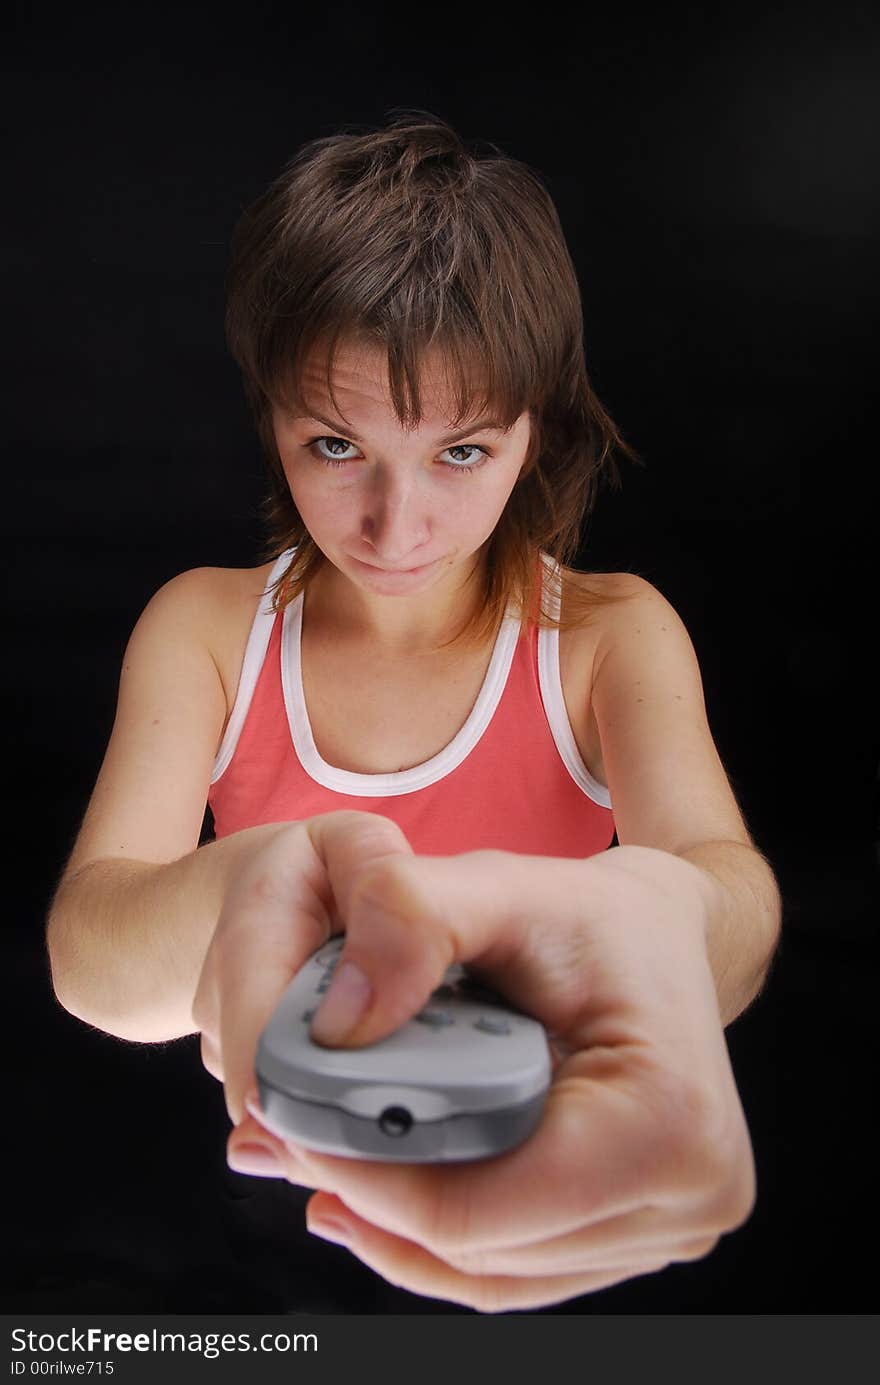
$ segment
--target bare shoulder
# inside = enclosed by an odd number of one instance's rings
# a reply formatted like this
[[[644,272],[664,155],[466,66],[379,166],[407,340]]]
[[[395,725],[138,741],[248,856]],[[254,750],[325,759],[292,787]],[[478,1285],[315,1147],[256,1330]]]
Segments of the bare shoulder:
[[[264,592],[273,565],[271,561],[258,566],[246,568],[204,567],[189,570],[171,581],[181,584],[178,598],[182,608],[197,614],[200,632],[211,654],[222,682],[227,705],[227,719],[234,705],[245,648],[259,602]]]
[[[172,578],[160,589],[185,606],[190,603],[204,606],[205,611],[213,614],[241,604],[256,603],[265,589],[266,581],[273,565],[269,563],[260,566],[245,568],[206,566],[186,570]]]
[[[661,596],[647,579],[630,572],[585,571],[564,567],[563,571],[567,580],[575,591],[596,597],[596,604],[589,621],[573,630],[573,636],[581,645],[589,646],[598,661],[607,642],[620,627],[622,613],[630,612],[652,593]]]
[[[181,572],[159,587],[144,607],[127,642],[121,668],[115,720],[100,771],[64,876],[70,876],[92,861],[122,857],[151,862],[168,862],[194,849],[198,843],[214,761],[228,715],[225,662],[233,630],[255,612],[260,593],[261,569],[236,570],[202,567]]]
[[[622,642],[643,644],[642,634],[650,630],[674,632],[680,642],[689,643],[689,637],[683,622],[673,605],[655,585],[643,576],[630,572],[617,572],[605,575],[608,580],[606,589],[609,599],[601,621],[601,635],[597,645],[595,667],[596,679],[607,653]]]
[[[596,697],[601,671],[613,663],[632,665],[653,657],[651,653],[662,643],[664,649],[676,647],[682,660],[694,662],[695,657],[688,632],[676,610],[659,589],[645,577],[629,571],[607,572],[577,572],[567,568],[576,590],[592,593],[597,597],[595,611],[588,623],[575,627],[560,638],[560,657],[572,680],[578,679],[579,696],[589,708],[589,723],[594,740],[598,735],[596,716]]]
[[[615,572],[593,571],[585,571],[564,567],[563,571],[573,584],[583,590],[597,591],[604,596],[625,598],[634,595],[645,588],[656,590],[647,579],[637,574],[626,571]]]
[[[637,844],[680,854],[702,843],[725,841],[754,846],[709,727],[700,665],[689,631],[671,601],[650,581],[632,574],[617,574],[616,590],[631,599],[610,604],[603,626],[603,645],[593,673],[592,702],[620,845]]]
[[[186,627],[190,637],[204,642],[213,655],[224,644],[229,627],[251,603],[254,612],[262,590],[260,576],[271,568],[270,563],[267,568],[240,569],[205,566],[182,571],[165,582],[155,593],[145,608],[142,620],[161,616],[164,621]]]
[[[234,619],[244,609],[252,608],[252,615],[264,590],[273,565],[271,562],[260,566],[245,568],[234,568],[207,566],[187,570],[170,579],[161,590],[180,603],[182,609],[201,611],[207,621],[223,623],[226,617]]]

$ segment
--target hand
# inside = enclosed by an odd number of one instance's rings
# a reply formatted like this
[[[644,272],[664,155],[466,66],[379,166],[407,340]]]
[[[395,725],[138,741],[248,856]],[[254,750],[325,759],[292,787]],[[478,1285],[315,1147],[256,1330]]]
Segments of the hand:
[[[535,1309],[710,1253],[723,1233],[743,1224],[754,1206],[755,1176],[748,1131],[731,1070],[705,940],[713,880],[692,863],[652,848],[618,847],[581,861],[484,850],[446,858],[391,854],[364,871],[349,894],[346,943],[334,977],[335,985],[347,960],[363,974],[366,1008],[344,1041],[346,1046],[376,1042],[418,1012],[453,961],[464,962],[518,1006],[541,1019],[554,1038],[557,1062],[542,1121],[527,1142],[504,1155],[465,1164],[403,1165],[319,1154],[278,1139],[258,1123],[258,1105],[228,1139],[231,1164],[240,1145],[258,1140],[276,1152],[279,1176],[318,1190],[307,1206],[308,1229],[341,1242],[386,1280],[413,1292],[489,1311]],[[318,1017],[333,1018],[333,984],[312,1023],[312,1035],[324,1043],[334,1038]]]
[[[201,1033],[201,1058],[209,1073],[224,1083],[228,1116],[235,1125],[245,1116],[244,1095],[254,1083],[254,1063],[258,1038],[287,985],[314,950],[342,928],[341,919],[349,915],[352,886],[368,869],[393,855],[412,855],[412,848],[396,823],[376,813],[342,810],[279,826],[277,833],[267,833],[238,866],[227,891],[214,933],[205,956],[192,1006],[193,1023]]]

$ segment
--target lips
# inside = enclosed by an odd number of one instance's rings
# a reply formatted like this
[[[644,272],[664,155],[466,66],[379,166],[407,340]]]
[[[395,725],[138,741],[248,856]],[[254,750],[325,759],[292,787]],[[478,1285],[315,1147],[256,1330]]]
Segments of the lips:
[[[432,565],[430,562],[411,569],[384,569],[372,564],[366,563],[361,560],[356,560],[363,566],[370,568],[370,570],[389,575],[407,575],[417,573]]]

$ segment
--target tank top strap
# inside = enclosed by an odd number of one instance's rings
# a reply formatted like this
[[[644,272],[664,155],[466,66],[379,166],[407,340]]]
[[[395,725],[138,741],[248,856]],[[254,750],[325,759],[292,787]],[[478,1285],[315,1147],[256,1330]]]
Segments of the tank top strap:
[[[281,623],[283,612],[275,612],[272,605],[272,587],[285,570],[295,551],[294,547],[282,553],[274,562],[253,618],[245,649],[235,702],[216,756],[212,774],[212,784],[224,773],[232,758],[248,713],[257,682],[267,651],[273,631]]]

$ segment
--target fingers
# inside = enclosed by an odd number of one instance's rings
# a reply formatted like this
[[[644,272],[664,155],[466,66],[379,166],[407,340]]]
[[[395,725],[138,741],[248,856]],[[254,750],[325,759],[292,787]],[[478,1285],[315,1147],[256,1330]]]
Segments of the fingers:
[[[202,1031],[200,1043],[201,1056],[203,1064],[209,1073],[219,1081],[223,1082],[224,1077],[221,1057],[218,1045],[208,1033]]]
[[[474,1274],[459,1269],[413,1241],[396,1236],[360,1218],[337,1198],[320,1192],[309,1201],[306,1214],[308,1229],[320,1235],[322,1223],[328,1230],[328,1238],[347,1246],[360,1260],[393,1285],[424,1296],[456,1302],[487,1313],[530,1309],[558,1303],[667,1266],[671,1257],[652,1255],[631,1259],[625,1264],[567,1274]]]
[[[352,891],[369,868],[396,857],[413,855],[413,850],[402,829],[392,820],[379,814],[354,810],[341,810],[311,818],[303,824],[318,858],[323,864],[329,880],[336,911],[341,921],[350,917]]]
[[[298,829],[274,839],[233,882],[227,894],[211,946],[219,1030],[216,1039],[221,1055],[227,1110],[234,1125],[242,1118],[244,1093],[251,1081],[258,1037],[287,984],[313,950],[329,936],[331,925],[327,896],[321,880],[321,866],[304,831]]]
[[[358,875],[348,899],[345,945],[330,986],[311,1023],[311,1036],[318,1043],[356,1047],[383,1039],[417,1013],[452,961],[465,962],[573,1049],[632,1041],[667,1050],[670,1063],[702,1066],[708,1086],[727,1062],[713,979],[705,944],[705,894],[698,886],[701,873],[685,860],[649,848],[618,848],[589,859],[557,858],[484,850],[444,858],[392,853]]]
[[[675,1218],[684,1236],[703,1235],[733,1229],[749,1216],[754,1202],[753,1162],[747,1128],[735,1111],[730,1136],[718,1143],[692,1119],[687,1106],[666,1102],[662,1075],[656,1086],[647,1065],[636,1075],[627,1056],[597,1051],[594,1056],[581,1054],[563,1064],[549,1092],[539,1128],[521,1146],[501,1156],[468,1162],[436,1165],[395,1164],[323,1154],[284,1143],[284,1177],[336,1194],[364,1219],[450,1259],[466,1247],[480,1253],[565,1236],[651,1205]],[[251,1104],[251,1114],[259,1120],[259,1108]]]
[[[598,1210],[590,1222],[558,1235],[548,1234],[548,1226],[533,1227],[531,1240],[519,1240],[522,1232],[513,1203],[506,1208],[488,1238],[474,1234],[479,1222],[459,1221],[454,1236],[448,1222],[448,1205],[441,1203],[435,1224],[402,1215],[378,1225],[373,1219],[359,1179],[362,1171],[385,1172],[396,1180],[397,1207],[411,1209],[422,1193],[420,1174],[432,1171],[401,1164],[382,1170],[365,1162],[320,1156],[288,1146],[249,1120],[230,1139],[231,1159],[235,1168],[234,1144],[250,1142],[255,1136],[273,1147],[280,1161],[273,1175],[320,1192],[307,1206],[308,1230],[347,1246],[356,1256],[391,1283],[423,1295],[447,1299],[487,1311],[536,1307],[572,1298],[681,1261],[695,1260],[713,1251],[725,1226],[717,1226],[708,1207],[699,1215],[680,1198],[663,1206],[646,1202],[646,1189],[637,1190],[626,1209],[609,1216]],[[496,1168],[501,1160],[487,1161]]]
[[[252,1081],[258,1038],[289,981],[316,948],[342,926],[354,882],[373,863],[395,854],[411,854],[411,848],[399,826],[377,814],[340,811],[295,824],[263,845],[235,879],[224,902],[213,942],[219,1028],[215,1041],[219,1046],[227,1106],[231,1121],[237,1125],[244,1115],[243,1095]]]
[[[238,1171],[264,1177],[282,1179],[301,1186],[316,1187],[315,1183],[309,1181],[300,1164],[288,1151],[284,1141],[265,1128],[248,1115],[230,1134],[227,1140],[227,1161],[230,1167]],[[252,1151],[258,1150],[258,1159],[254,1161]]]
[[[682,1164],[681,1148],[664,1153],[670,1142],[646,1123],[637,1095],[605,1085],[573,1082],[567,1078],[563,1077],[550,1090],[540,1126],[524,1144],[504,1155],[476,1161],[441,1165],[388,1163],[322,1154],[286,1143],[281,1154],[284,1177],[336,1194],[365,1220],[428,1247],[445,1258],[465,1245],[482,1251],[566,1235],[595,1221],[629,1212],[664,1194],[665,1163]],[[258,1118],[258,1107],[250,1105],[251,1114]]]
[[[491,971],[493,983],[503,989],[509,998],[560,1031],[570,1022],[573,1007],[583,1003],[584,902],[586,862],[491,851],[479,851],[448,857],[419,857],[394,853],[358,875],[348,901],[345,945],[331,985],[312,1021],[311,1036],[320,1044],[358,1046],[384,1038],[417,1013],[452,962],[470,962]]]

